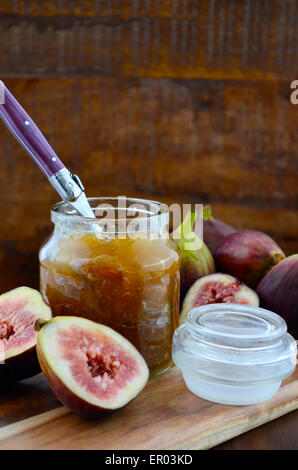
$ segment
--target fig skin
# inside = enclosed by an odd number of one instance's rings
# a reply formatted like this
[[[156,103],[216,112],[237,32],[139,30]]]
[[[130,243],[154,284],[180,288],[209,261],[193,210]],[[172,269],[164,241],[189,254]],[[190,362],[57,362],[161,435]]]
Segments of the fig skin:
[[[286,321],[289,333],[297,339],[298,339],[298,254],[295,254],[284,259],[276,266],[262,279],[257,288],[257,292],[260,299],[261,307],[268,309],[281,316]]]
[[[185,320],[189,311],[196,306],[196,299],[198,295],[202,289],[204,285],[209,285],[213,283],[216,285],[219,283],[227,287],[234,284],[238,284],[238,289],[233,294],[233,302],[229,300],[229,303],[249,305],[259,307],[259,299],[257,294],[251,289],[243,283],[234,277],[230,275],[223,273],[216,273],[204,276],[197,280],[192,286],[187,293],[184,300],[182,309],[179,321],[180,326]],[[211,302],[207,302],[201,305],[206,305],[210,303],[223,303],[221,302],[215,302],[212,298]]]
[[[186,215],[180,227],[177,228],[172,234],[175,242],[179,247],[181,254],[180,277],[180,303],[182,304],[184,298],[188,290],[196,280],[205,275],[215,272],[215,266],[212,254],[204,242],[193,232],[192,228],[195,222],[197,214],[191,210]],[[187,249],[187,245],[193,243],[198,245],[198,249]],[[179,233],[181,238],[176,238]]]
[[[199,251],[194,258],[186,254],[182,256],[180,272],[181,273],[180,290],[180,303],[182,302],[189,289],[194,283],[198,279],[207,274],[215,272],[215,268],[213,260],[211,257],[212,256],[205,244]]]
[[[25,351],[19,355],[12,357],[6,360],[4,364],[0,364],[0,380],[1,384],[7,385],[13,383],[32,377],[37,374],[41,372],[41,369],[37,358],[36,351],[36,346],[33,347]]]
[[[211,205],[205,205],[203,211],[203,238],[204,242],[207,246],[212,254],[214,256],[215,249],[219,244],[225,238],[229,235],[238,231],[234,227],[220,220],[213,217],[211,211]]]
[[[217,271],[227,273],[242,281],[250,287],[255,288],[264,276],[278,263],[285,258],[285,254],[273,239],[266,234],[262,232],[252,230],[236,231],[228,236],[216,247],[214,255],[215,263]]]
[[[141,355],[131,343],[109,327],[79,317],[57,316],[48,322],[38,321],[35,324],[36,330],[40,330],[37,341],[37,354],[40,366],[51,388],[56,396],[64,405],[83,418],[90,420],[95,420],[108,413],[110,413],[126,406],[138,395],[147,383],[149,376],[149,369]],[[129,354],[135,354],[138,364],[142,369],[140,373],[142,378],[141,385],[138,383],[138,388],[132,395],[130,387],[130,398],[123,404],[114,407],[102,406],[94,404],[75,393],[67,384],[63,382],[63,377],[61,377],[54,371],[49,362],[44,351],[44,343],[46,340],[43,334],[47,324],[70,322],[74,324],[83,324],[95,325],[95,328],[102,328],[106,334],[110,335],[110,339],[116,341],[117,337],[122,337],[125,342],[130,344]]]
[[[1,386],[5,386],[31,377],[41,372],[41,369],[38,360],[36,350],[37,334],[36,338],[32,344],[22,351],[23,346],[20,347],[20,352],[6,358],[4,355],[4,363],[0,365],[0,376]],[[3,300],[7,299],[12,300],[20,298],[28,298],[28,306],[26,305],[25,309],[36,313],[36,318],[38,317],[36,310],[38,310],[38,315],[44,319],[43,321],[51,319],[51,309],[44,301],[41,295],[37,290],[22,286],[0,295],[0,306],[3,305]]]

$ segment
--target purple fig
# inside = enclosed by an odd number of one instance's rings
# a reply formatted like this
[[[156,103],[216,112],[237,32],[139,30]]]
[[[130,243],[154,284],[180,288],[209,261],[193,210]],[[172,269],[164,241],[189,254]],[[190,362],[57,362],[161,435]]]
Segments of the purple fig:
[[[203,227],[203,238],[204,242],[207,246],[213,255],[217,245],[226,237],[232,233],[236,232],[236,229],[222,221],[214,218],[211,212],[211,206],[205,205],[203,211],[203,220],[204,218]]]
[[[298,340],[298,254],[295,254],[284,259],[265,276],[257,287],[257,292],[260,298],[261,307],[265,308],[274,312],[283,317],[287,324],[289,332]]]
[[[238,231],[226,237],[215,249],[214,257],[217,271],[228,273],[240,280],[249,286],[255,288],[264,276],[278,263],[285,258],[285,254],[272,238],[262,232],[249,230]]]
[[[212,255],[208,248],[200,238],[193,232],[193,228],[197,214],[193,211],[189,211],[186,215],[182,223],[172,234],[174,240],[180,249],[181,253],[181,264],[180,271],[181,275],[180,288],[180,299],[182,301],[187,291],[196,280],[205,275],[215,272],[215,267]]]
[[[257,294],[251,289],[234,277],[227,274],[219,273],[215,273],[199,278],[192,286],[187,293],[184,300],[181,315],[179,321],[181,325],[184,322],[188,313],[192,308],[203,305],[218,303],[228,303],[241,304],[255,306],[259,306],[259,300]]]

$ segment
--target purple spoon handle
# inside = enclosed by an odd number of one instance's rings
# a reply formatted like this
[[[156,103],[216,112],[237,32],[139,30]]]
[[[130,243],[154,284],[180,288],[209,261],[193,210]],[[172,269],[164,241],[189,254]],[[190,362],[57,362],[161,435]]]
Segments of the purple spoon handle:
[[[65,167],[64,165],[58,157],[34,122],[2,82],[0,82],[0,86],[4,88],[4,104],[0,104],[0,115],[10,130],[47,177],[49,178],[58,171]]]

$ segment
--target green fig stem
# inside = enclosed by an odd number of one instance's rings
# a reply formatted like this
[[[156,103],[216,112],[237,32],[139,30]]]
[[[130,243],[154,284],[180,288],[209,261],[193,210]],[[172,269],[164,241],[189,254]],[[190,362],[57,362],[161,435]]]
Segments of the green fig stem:
[[[193,250],[192,251],[201,249],[203,244],[202,240],[200,239],[194,231],[194,226],[198,213],[195,211],[189,211],[186,215],[180,226],[173,232],[172,236],[175,242],[182,252],[186,250],[187,251]]]
[[[182,223],[182,231],[183,235],[187,235],[193,233],[193,228],[197,217],[197,213],[194,211],[189,211],[189,212]]]
[[[189,211],[186,215],[181,224],[174,230],[173,234],[173,238],[179,239],[183,239],[188,237],[186,236],[192,233],[193,233],[193,228],[197,215],[198,214],[194,211]]]
[[[211,221],[215,219],[213,217],[212,214],[212,210],[210,205],[205,205],[203,208],[203,219],[207,221]]]
[[[40,318],[39,318],[35,321],[34,328],[36,331],[40,331],[40,330],[42,327],[44,325],[50,322],[45,320],[44,320]]]
[[[270,255],[271,255],[272,265],[271,267],[273,267],[285,258],[285,256],[281,253],[274,250],[271,250]]]
[[[270,257],[267,264],[266,268],[264,270],[263,274],[262,278],[263,277],[271,271],[278,263],[284,259],[285,259],[285,257],[282,253],[278,252],[275,250],[271,250],[270,253]],[[261,278],[259,281],[260,282]]]

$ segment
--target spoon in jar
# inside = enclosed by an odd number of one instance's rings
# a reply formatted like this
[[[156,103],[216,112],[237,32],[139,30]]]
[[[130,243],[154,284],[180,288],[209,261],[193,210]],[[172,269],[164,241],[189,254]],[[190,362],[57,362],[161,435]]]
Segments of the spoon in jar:
[[[62,199],[68,203],[78,211],[83,217],[96,218],[89,204],[85,194],[83,185],[78,176],[73,174],[69,171],[58,157],[39,129],[30,117],[6,87],[2,81],[0,81],[0,95],[3,99],[0,102],[0,116],[11,132],[43,172]]]

